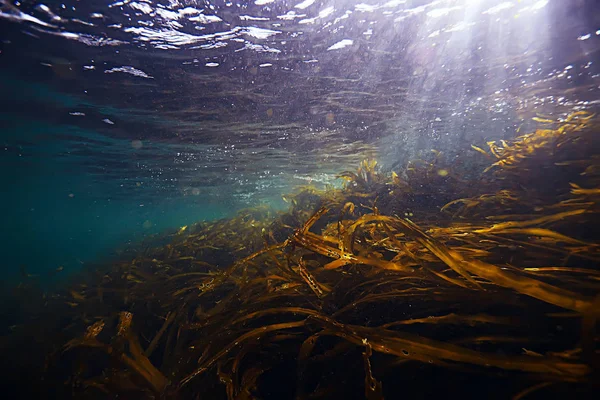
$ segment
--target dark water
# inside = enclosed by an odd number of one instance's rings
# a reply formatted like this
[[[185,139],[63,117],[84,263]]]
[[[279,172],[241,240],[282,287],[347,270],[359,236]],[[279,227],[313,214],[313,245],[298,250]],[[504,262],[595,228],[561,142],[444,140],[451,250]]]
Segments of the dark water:
[[[597,112],[600,104],[600,8],[595,0],[450,0],[202,1],[198,0],[82,1],[0,1],[0,174],[2,225],[0,240],[3,280],[11,287],[28,275],[41,276],[41,284],[51,288],[68,280],[71,275],[121,256],[128,249],[160,233],[176,231],[179,227],[231,216],[248,207],[263,206],[287,210],[286,195],[304,184],[322,188],[340,188],[339,172],[355,169],[363,159],[376,159],[385,173],[439,150],[462,167],[465,180],[478,175],[482,165],[464,156],[471,145],[513,138],[517,130],[525,132],[538,126],[534,118],[559,119],[578,111]],[[442,379],[456,393],[463,393],[464,385],[478,385],[477,380],[454,372]],[[440,378],[436,369],[418,377],[420,384]],[[489,384],[498,386],[496,398],[505,398],[501,380]],[[418,393],[423,398],[440,395],[434,388]],[[266,398],[289,398],[287,394],[270,393]],[[277,370],[264,379],[279,380]],[[359,354],[355,372],[363,368]]]

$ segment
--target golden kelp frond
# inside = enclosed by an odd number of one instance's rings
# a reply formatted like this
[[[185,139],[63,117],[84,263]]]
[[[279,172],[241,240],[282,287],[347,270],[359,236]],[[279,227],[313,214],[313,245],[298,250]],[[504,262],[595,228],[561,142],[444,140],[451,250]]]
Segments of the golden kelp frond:
[[[117,328],[117,332],[113,339],[111,344],[105,344],[99,341],[97,337],[104,327],[104,322],[100,321],[89,327],[82,340],[76,339],[71,341],[66,345],[64,350],[74,351],[76,347],[86,347],[98,349],[104,352],[120,362],[124,368],[128,369],[131,373],[141,379],[147,387],[151,389],[155,393],[162,393],[166,387],[168,382],[165,376],[157,369],[152,364],[148,358],[144,355],[140,344],[136,335],[130,331],[130,326],[133,315],[128,312],[121,312],[119,318],[119,323]],[[120,343],[123,339],[128,342],[129,355],[125,352]]]
[[[489,154],[484,150],[479,147],[475,146],[476,145],[471,145],[471,148],[476,151],[487,156],[489,156]]]
[[[448,203],[441,208],[441,211],[446,211],[451,207],[459,204],[461,205],[454,214],[454,216],[463,216],[468,213],[471,217],[474,210],[479,213],[487,211],[491,209],[496,209],[500,207],[504,209],[511,209],[519,207],[523,204],[515,192],[508,190],[501,190],[494,194],[484,194],[474,198],[457,199]]]
[[[365,396],[367,400],[383,400],[383,391],[382,384],[374,378],[372,370],[371,363],[372,348],[367,339],[363,339],[363,343],[365,347],[365,351],[363,353],[363,358],[365,373]]]
[[[356,172],[346,171],[338,175],[338,177],[344,179],[346,182],[345,188],[351,188],[356,194],[361,193],[370,193],[374,191],[379,187],[387,182],[387,177],[382,173],[377,170],[377,161],[373,160],[363,160],[360,164]]]
[[[105,325],[105,321],[101,320],[88,327],[84,336],[84,339],[88,340],[95,339],[100,333],[103,329]]]
[[[534,132],[520,136],[513,140],[509,141],[491,141],[487,143],[491,153],[499,160],[486,169],[487,171],[495,167],[499,167],[506,170],[516,168],[526,163],[529,158],[541,156],[550,156],[554,150],[573,138],[569,136],[582,131],[590,127],[594,114],[581,111],[572,114],[562,121],[556,121],[556,126],[552,129],[538,129]],[[539,121],[537,122],[548,123],[548,120]]]
[[[357,175],[361,176],[365,183],[370,184],[382,179],[385,179],[376,171],[377,161],[375,160],[369,160],[367,159],[362,161],[358,168]]]
[[[450,361],[469,364],[535,373],[547,377],[553,376],[557,379],[569,381],[578,381],[585,378],[590,372],[590,368],[582,363],[575,363],[556,358],[546,358],[520,356],[506,357],[488,354],[483,354],[461,347],[428,339],[418,336],[400,332],[379,331],[374,328],[342,324],[329,318],[323,317],[314,318],[334,334],[359,346],[366,339],[375,351],[421,362],[445,365],[443,361]]]
[[[600,196],[600,188],[585,189],[573,183],[571,183],[571,193],[577,195],[592,196]]]

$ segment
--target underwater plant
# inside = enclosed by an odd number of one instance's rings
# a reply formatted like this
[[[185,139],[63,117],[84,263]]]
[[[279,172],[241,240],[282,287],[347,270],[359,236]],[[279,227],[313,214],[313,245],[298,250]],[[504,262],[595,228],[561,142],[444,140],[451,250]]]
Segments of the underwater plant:
[[[491,162],[476,185],[460,177],[465,175],[435,151],[433,161],[411,162],[404,171],[384,173],[373,160],[365,160],[356,171],[339,174],[347,182],[343,188],[321,191],[308,187],[288,196],[291,210],[278,214],[263,208],[244,210],[231,219],[190,225],[168,235],[166,245],[141,247],[132,259],[125,259],[74,280],[69,290],[44,300],[42,330],[61,332],[47,337],[44,383],[66,382],[64,391],[73,397],[190,398],[258,399],[263,398],[396,398],[435,378],[439,388],[452,387],[457,373],[494,386],[499,397],[523,398],[538,390],[577,390],[590,393],[596,390],[600,358],[597,327],[600,314],[600,231],[595,227],[600,208],[600,162],[594,137],[600,128],[594,114],[576,113],[557,121],[539,120],[546,127],[508,141],[488,143],[490,153],[474,145],[473,149]],[[556,177],[546,185],[539,181],[540,173]]]

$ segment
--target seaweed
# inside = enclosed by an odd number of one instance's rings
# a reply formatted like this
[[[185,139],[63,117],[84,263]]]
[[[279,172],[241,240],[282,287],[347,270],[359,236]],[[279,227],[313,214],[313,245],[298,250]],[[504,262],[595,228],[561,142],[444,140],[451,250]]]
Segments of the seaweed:
[[[592,393],[597,382],[600,353],[598,349],[600,231],[594,225],[600,211],[600,171],[595,138],[599,125],[594,115],[579,112],[559,120],[537,119],[545,127],[509,141],[488,143],[489,152],[474,143],[470,157],[480,157],[487,165],[474,185],[460,163],[448,163],[440,151],[431,152],[432,158],[411,162],[402,172],[382,171],[374,160],[364,160],[357,170],[340,174],[346,185],[321,191],[307,186],[286,197],[291,209],[279,214],[264,208],[244,210],[230,219],[188,225],[124,253],[122,260],[74,278],[69,288],[44,298],[44,305],[28,312],[7,341],[36,326],[55,333],[39,339],[45,352],[43,378],[47,385],[64,384],[72,397],[114,396],[138,398],[330,398],[350,395],[369,399],[398,398],[402,393],[417,393],[435,371],[448,373],[445,383],[450,384],[454,371],[491,382],[509,380],[498,396],[521,398],[548,387],[566,392],[575,385]],[[411,371],[401,390],[391,377]],[[551,174],[555,179],[545,184],[539,174]]]

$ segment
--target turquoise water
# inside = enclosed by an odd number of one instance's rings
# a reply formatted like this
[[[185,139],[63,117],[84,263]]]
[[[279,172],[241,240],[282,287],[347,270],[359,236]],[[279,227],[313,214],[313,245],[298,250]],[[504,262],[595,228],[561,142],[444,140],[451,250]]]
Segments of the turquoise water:
[[[77,109],[112,119],[122,118],[151,120],[155,124],[173,124],[169,119],[153,120],[152,116],[138,116],[135,109],[121,109],[89,102],[84,95],[70,95],[58,92],[46,84],[27,82],[9,74],[1,74],[0,86],[12,105],[22,106],[21,113],[0,111],[0,120],[3,126],[0,165],[0,183],[3,188],[1,206],[5,211],[1,239],[4,255],[3,270],[6,281],[16,283],[22,279],[24,273],[34,275],[42,283],[57,283],[71,274],[93,264],[105,263],[118,257],[121,251],[140,245],[144,239],[188,224],[230,216],[245,206],[266,203],[281,209],[285,204],[278,195],[266,195],[257,202],[248,203],[248,193],[231,193],[230,186],[219,181],[202,188],[204,178],[193,176],[198,168],[193,158],[189,170],[174,168],[183,151],[205,151],[202,145],[180,145],[155,138],[142,141],[131,138],[145,138],[145,132],[129,132],[131,137],[112,137],[99,130],[78,125]],[[190,172],[194,187],[181,183],[185,178],[186,171]],[[163,174],[171,172],[171,176],[162,178]],[[100,121],[100,126],[111,126]]]
[[[1,240],[5,278],[18,283],[22,273],[40,274],[45,282],[61,266],[63,277],[94,262],[104,261],[149,236],[190,223],[229,216],[242,208],[263,205],[286,209],[282,196],[303,185],[340,185],[337,174],[354,169],[364,158],[376,159],[385,171],[400,170],[410,160],[430,157],[432,148],[453,159],[474,144],[510,138],[520,125],[526,131],[536,115],[562,117],[575,110],[594,110],[597,106],[600,71],[600,26],[594,1],[575,2],[524,0],[520,2],[444,0],[314,2],[259,0],[235,3],[226,1],[12,2],[0,0],[0,20],[4,34],[0,43],[0,155],[3,221]]]
[[[17,137],[24,142],[38,138],[38,145],[34,147],[28,146],[4,147],[1,162],[3,224],[2,233],[4,274],[10,279],[20,279],[20,266],[25,266],[28,273],[44,275],[62,266],[64,275],[89,263],[115,256],[115,250],[140,241],[145,237],[175,227],[203,220],[217,219],[231,214],[233,209],[224,204],[210,204],[199,202],[197,197],[159,198],[149,198],[144,195],[145,188],[136,181],[128,183],[134,188],[130,196],[113,196],[122,191],[122,180],[98,180],[78,168],[75,164],[60,160],[59,154],[64,150],[59,143],[50,141],[47,145],[39,146],[39,141],[46,137],[67,132],[82,137],[98,136],[78,128],[57,125],[53,126],[33,121],[18,121],[13,119],[9,130],[4,131],[4,138]],[[114,141],[112,146],[126,153],[130,147],[128,141]]]

